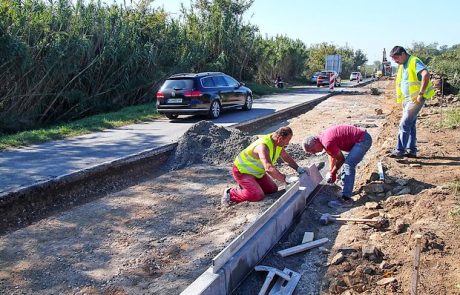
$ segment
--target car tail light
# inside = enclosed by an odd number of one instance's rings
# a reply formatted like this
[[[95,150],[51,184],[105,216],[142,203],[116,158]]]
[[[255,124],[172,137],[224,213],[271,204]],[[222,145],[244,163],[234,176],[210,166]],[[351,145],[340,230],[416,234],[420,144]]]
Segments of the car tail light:
[[[157,100],[161,100],[162,99],[165,97],[164,93],[160,92],[159,90],[156,95]]]
[[[184,94],[185,97],[197,97],[202,96],[202,95],[201,91],[197,90],[187,90],[189,91],[185,91]]]

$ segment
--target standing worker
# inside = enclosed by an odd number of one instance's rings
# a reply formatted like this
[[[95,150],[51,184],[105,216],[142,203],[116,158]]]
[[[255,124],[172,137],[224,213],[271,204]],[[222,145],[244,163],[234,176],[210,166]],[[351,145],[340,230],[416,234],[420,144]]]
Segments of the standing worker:
[[[284,147],[288,145],[293,135],[291,128],[287,127],[281,127],[273,133],[265,135],[260,138],[251,144],[236,157],[233,163],[232,173],[233,177],[239,185],[239,188],[228,188],[225,190],[221,200],[222,205],[228,206],[232,203],[239,203],[245,201],[255,202],[263,200],[266,194],[277,192],[278,188],[276,184],[271,177],[277,180],[288,184],[296,181],[300,178],[293,176],[289,177],[281,173],[275,166],[279,157],[300,174],[305,172],[304,168],[298,166],[291,156],[285,151]]]
[[[330,171],[325,178],[328,183],[335,183],[337,179],[337,173],[342,166],[341,178],[343,185],[343,189],[341,193],[341,200],[345,202],[352,202],[351,196],[352,196],[355,178],[355,172],[357,164],[361,161],[366,153],[372,145],[372,138],[366,131],[357,127],[350,125],[343,124],[330,127],[322,132],[317,136],[309,136],[304,139],[303,146],[304,151],[310,153],[318,153],[325,150],[329,157]],[[347,158],[343,155],[342,151],[348,152]]]
[[[429,73],[422,61],[415,56],[409,55],[403,47],[396,46],[391,50],[390,55],[395,62],[399,65],[396,80],[396,88],[397,102],[403,104],[403,114],[400,122],[396,148],[389,156],[394,158],[413,157],[417,157],[416,136],[416,124],[417,116],[424,104],[426,99],[430,99],[434,96],[435,92],[432,86]]]

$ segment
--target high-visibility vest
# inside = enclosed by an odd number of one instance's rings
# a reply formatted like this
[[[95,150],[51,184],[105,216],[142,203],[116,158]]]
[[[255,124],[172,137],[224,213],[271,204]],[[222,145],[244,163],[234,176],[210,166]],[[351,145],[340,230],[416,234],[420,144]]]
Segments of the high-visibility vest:
[[[233,163],[236,166],[240,173],[253,175],[257,178],[262,178],[266,172],[261,160],[253,157],[252,154],[254,148],[260,144],[265,144],[269,150],[269,154],[272,164],[275,164],[279,157],[283,147],[279,146],[275,147],[271,137],[271,133],[263,136],[251,144],[241,152],[239,154],[235,159]]]
[[[421,85],[421,81],[418,80],[416,69],[416,63],[420,59],[416,57],[411,55],[409,57],[407,69],[408,73],[409,98],[413,100],[417,97],[420,91]],[[398,103],[402,102],[405,98],[402,92],[401,88],[401,84],[403,72],[403,65],[399,65],[398,71],[396,79],[396,87],[397,101]],[[435,95],[435,91],[432,85],[431,79],[429,81],[427,87],[423,96],[426,99],[430,99]]]

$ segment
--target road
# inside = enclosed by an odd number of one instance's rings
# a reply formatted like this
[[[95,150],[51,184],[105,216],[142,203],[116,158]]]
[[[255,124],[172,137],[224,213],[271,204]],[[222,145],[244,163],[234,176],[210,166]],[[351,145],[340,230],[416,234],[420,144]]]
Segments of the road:
[[[46,143],[15,149],[0,152],[0,196],[10,192],[58,177],[96,166],[147,150],[157,148],[175,142],[191,126],[205,117],[192,116],[172,121],[161,119],[151,122],[129,125],[124,127]],[[229,126],[265,115],[315,99],[327,94],[328,88],[305,87],[297,90],[293,93],[265,96],[254,101],[253,108],[250,112],[235,111],[224,113],[213,122],[222,126]],[[337,88],[338,92],[342,88]]]

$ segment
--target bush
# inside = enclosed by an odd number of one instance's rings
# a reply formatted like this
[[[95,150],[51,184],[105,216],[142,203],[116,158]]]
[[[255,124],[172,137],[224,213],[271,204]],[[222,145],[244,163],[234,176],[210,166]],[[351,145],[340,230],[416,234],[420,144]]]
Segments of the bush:
[[[378,88],[376,88],[372,87],[371,90],[371,95],[380,95],[380,92]]]

